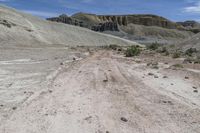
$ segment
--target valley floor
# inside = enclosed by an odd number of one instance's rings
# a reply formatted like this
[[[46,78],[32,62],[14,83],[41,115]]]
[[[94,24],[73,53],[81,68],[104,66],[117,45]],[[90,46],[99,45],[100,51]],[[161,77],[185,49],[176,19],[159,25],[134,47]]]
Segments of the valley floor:
[[[162,60],[158,57],[145,57],[126,58],[115,52],[107,50],[98,50],[93,54],[84,59],[63,64],[56,75],[51,80],[47,88],[39,88],[44,90],[43,91],[36,89],[40,93],[16,105],[16,108],[11,108],[11,106],[2,105],[0,108],[0,132],[3,133],[198,133],[200,130],[200,90],[200,69],[189,66],[183,69],[179,70],[170,69],[169,66],[174,63],[166,60]],[[154,69],[147,65],[151,60],[160,62],[158,64],[159,69]],[[5,98],[1,95],[0,101],[5,103]],[[19,96],[23,94],[15,94]]]

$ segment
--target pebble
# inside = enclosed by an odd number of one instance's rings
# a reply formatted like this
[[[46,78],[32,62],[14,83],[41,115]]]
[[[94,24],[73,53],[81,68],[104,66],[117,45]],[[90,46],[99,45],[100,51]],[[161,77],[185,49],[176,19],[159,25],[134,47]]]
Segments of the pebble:
[[[126,122],[128,121],[126,118],[122,117],[121,116],[121,121]]]
[[[198,90],[194,90],[193,92],[198,93]]]
[[[167,76],[163,76],[163,78],[169,78]]]
[[[189,79],[190,78],[186,76],[185,79]]]

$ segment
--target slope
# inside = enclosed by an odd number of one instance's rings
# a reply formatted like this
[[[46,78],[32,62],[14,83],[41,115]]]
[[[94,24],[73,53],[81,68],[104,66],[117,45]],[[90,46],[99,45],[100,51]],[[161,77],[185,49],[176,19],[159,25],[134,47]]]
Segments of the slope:
[[[0,45],[3,46],[28,46],[35,47],[44,45],[45,46],[51,46],[61,44],[59,45],[74,46],[82,45],[85,46],[97,46],[114,44],[125,45],[131,45],[138,44],[133,42],[122,39],[112,36],[94,32],[87,29],[82,28],[64,24],[51,22],[17,11],[14,9],[10,8],[0,5],[0,29],[1,27],[0,36]]]

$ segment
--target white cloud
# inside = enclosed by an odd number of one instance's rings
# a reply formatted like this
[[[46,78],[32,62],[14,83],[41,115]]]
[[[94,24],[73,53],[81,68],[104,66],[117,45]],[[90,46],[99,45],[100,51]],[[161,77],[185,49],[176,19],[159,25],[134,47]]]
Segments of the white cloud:
[[[41,11],[27,10],[22,10],[23,12],[27,12],[25,13],[31,14],[35,16],[46,17],[46,18],[49,17],[54,17],[60,15],[57,13],[47,12]]]
[[[200,14],[200,1],[198,0],[195,2],[194,1],[190,1],[191,2],[195,4],[193,6],[188,6],[188,7],[186,7],[183,9],[184,12],[186,12],[186,13],[195,13],[195,14]],[[188,2],[189,2],[189,1]]]

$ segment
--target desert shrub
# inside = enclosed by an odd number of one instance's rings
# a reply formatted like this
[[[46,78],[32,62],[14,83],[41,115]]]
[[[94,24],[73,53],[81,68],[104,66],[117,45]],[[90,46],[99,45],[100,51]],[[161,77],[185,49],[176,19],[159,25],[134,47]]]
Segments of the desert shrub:
[[[192,53],[197,53],[198,52],[196,48],[189,48],[191,49],[187,49],[185,52],[185,55],[192,56],[194,54]]]
[[[174,58],[180,58],[181,54],[181,52],[177,51],[175,51],[172,56]]]
[[[159,69],[159,68],[158,64],[159,66],[158,62],[151,62],[146,65],[149,66],[153,69]]]
[[[168,54],[169,56],[169,52],[166,47],[160,47],[162,48],[157,51],[160,53],[162,53],[167,56]]]
[[[112,49],[113,50],[117,50],[121,48],[122,47],[115,44],[113,44],[109,45],[101,46],[101,48],[111,50]]]
[[[160,45],[156,42],[154,43],[153,43],[146,47],[149,49],[152,50],[157,50],[158,49]]]
[[[182,62],[186,64],[188,63],[193,64],[200,64],[200,58],[196,57],[198,58],[194,58],[190,57],[191,58],[187,58]]]
[[[141,50],[139,46],[132,46],[128,48],[127,48],[125,52],[125,56],[127,57],[131,57],[139,55],[141,52]]]
[[[175,48],[175,46],[176,45],[172,44],[168,47],[173,48]]]
[[[198,58],[194,60],[194,64],[200,64],[200,58],[199,60]]]
[[[116,50],[120,47],[119,46],[115,44],[111,44],[110,46],[109,44],[109,48],[115,50]]]
[[[178,68],[184,68],[182,64],[174,64],[173,67]]]

